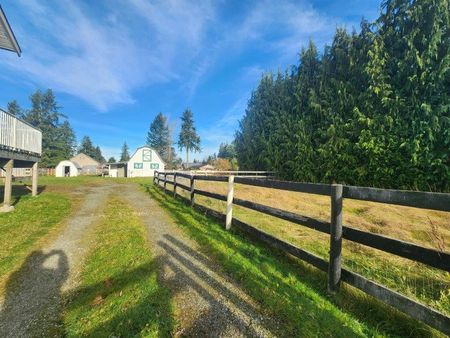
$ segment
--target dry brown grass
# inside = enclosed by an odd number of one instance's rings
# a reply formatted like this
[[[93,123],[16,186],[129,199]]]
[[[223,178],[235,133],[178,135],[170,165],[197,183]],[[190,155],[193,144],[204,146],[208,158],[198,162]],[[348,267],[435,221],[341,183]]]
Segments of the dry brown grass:
[[[349,241],[343,240],[343,265],[352,270],[432,306],[443,312],[450,313],[450,274],[446,272]],[[450,213],[363,201],[344,199],[344,225],[402,240],[442,251],[450,251]],[[235,197],[326,221],[330,220],[330,197],[322,196],[235,184]],[[241,207],[234,207],[233,216],[275,236],[328,259],[329,235]],[[227,191],[227,183],[221,182],[196,181],[196,188],[225,195]],[[221,212],[225,212],[225,203],[201,196],[196,196],[196,202]],[[190,185],[187,180],[179,179],[180,184]]]

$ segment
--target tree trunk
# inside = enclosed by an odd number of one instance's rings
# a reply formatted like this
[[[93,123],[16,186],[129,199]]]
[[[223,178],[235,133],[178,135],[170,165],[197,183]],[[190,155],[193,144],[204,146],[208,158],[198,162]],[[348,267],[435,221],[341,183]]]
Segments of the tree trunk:
[[[186,163],[189,163],[189,150],[190,149],[186,148]]]

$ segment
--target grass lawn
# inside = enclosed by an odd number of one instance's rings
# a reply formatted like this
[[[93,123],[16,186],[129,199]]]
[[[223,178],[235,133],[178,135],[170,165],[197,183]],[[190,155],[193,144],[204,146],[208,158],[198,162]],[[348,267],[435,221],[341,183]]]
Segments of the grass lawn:
[[[96,176],[85,176],[65,177],[43,176],[39,178],[39,185],[48,186],[72,186],[87,185],[92,187],[99,186],[106,183],[110,182],[119,183],[140,183],[144,184],[147,183],[152,182],[152,178],[146,177],[148,178],[135,177],[137,178],[115,178]],[[29,182],[31,179],[26,179],[25,181]]]
[[[65,315],[65,336],[72,337],[84,336],[97,337],[132,337],[136,336],[151,337],[170,337],[173,328],[172,309],[169,291],[158,284],[158,275],[156,263],[149,250],[144,227],[132,208],[117,198],[112,198],[104,211],[103,220],[97,226],[89,238],[91,246],[80,275],[80,285],[74,292],[67,296]]]
[[[34,198],[32,198],[30,193],[19,196],[14,196],[14,200],[16,200],[15,211],[8,213],[0,213],[0,289],[1,289],[9,274],[21,265],[30,252],[38,246],[41,240],[61,222],[69,213],[71,209],[71,203],[68,197],[59,194],[49,193],[44,193]]]
[[[378,282],[432,307],[439,311],[450,315],[450,273],[399,257],[346,240],[343,240],[343,265],[350,270]],[[344,225],[414,243],[438,250],[450,252],[450,213],[362,201],[344,199]],[[233,217],[324,258],[328,260],[329,236],[302,226],[238,206],[233,207]],[[330,219],[330,197],[248,186],[235,184],[235,197],[263,204],[326,221]],[[226,194],[228,184],[219,182],[198,181],[195,186],[203,190]],[[201,196],[196,196],[196,202],[223,213],[226,211],[224,202]],[[188,182],[179,181],[188,186]],[[173,189],[170,184],[167,189]]]
[[[356,336],[415,336],[420,337],[441,336],[440,333],[408,317],[349,286],[343,286],[341,292],[331,297],[326,290],[326,275],[320,271],[299,260],[252,241],[235,231],[227,232],[221,224],[193,210],[181,202],[169,197],[152,185],[147,185],[146,188],[150,195],[169,211],[183,229],[200,244],[201,249],[208,255],[214,257],[234,279],[239,281],[243,287],[271,313],[283,322],[281,335],[314,337],[333,336],[347,337]]]

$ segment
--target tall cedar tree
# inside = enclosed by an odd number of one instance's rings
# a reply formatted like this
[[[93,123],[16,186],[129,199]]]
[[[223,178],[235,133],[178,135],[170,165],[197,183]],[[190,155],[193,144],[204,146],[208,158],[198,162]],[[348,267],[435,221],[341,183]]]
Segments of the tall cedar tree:
[[[373,24],[362,20],[360,32],[347,33],[344,29],[337,29],[331,46],[326,46],[321,56],[313,43],[300,52],[299,66],[293,66],[283,74],[264,74],[251,96],[244,116],[236,133],[235,143],[240,169],[276,170],[282,178],[327,183],[333,182],[390,188],[450,191],[450,17],[448,0],[425,0],[421,1],[387,0],[382,3],[380,16]]]
[[[180,132],[179,137],[178,145],[180,150],[186,149],[186,163],[189,163],[189,151],[199,152],[201,150],[200,145],[200,137],[197,135],[195,126],[194,125],[193,114],[190,109],[186,109],[183,113],[182,118],[181,116],[182,123]]]
[[[130,157],[129,150],[128,146],[126,142],[125,141],[122,147],[121,152],[120,162],[125,162],[129,161]]]
[[[148,132],[147,139],[147,144],[158,152],[162,157],[165,162],[170,162],[171,158],[171,150],[172,144],[171,144],[169,128],[167,123],[167,119],[160,111],[157,115],[151,124]]]

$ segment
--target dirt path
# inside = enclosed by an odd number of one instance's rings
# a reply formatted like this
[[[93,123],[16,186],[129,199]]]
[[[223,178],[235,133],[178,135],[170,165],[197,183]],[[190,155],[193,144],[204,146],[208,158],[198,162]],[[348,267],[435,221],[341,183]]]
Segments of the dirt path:
[[[162,269],[161,279],[162,285],[169,287],[173,295],[176,309],[177,325],[176,336],[245,337],[270,337],[275,335],[267,329],[269,319],[262,316],[258,304],[254,301],[216,266],[209,258],[200,253],[195,242],[185,235],[161,207],[145,193],[139,190],[136,185],[127,185],[120,188],[123,196],[138,210],[141,218],[148,230],[148,236]],[[269,326],[273,327],[274,323]]]
[[[69,217],[64,229],[54,242],[48,245],[41,250],[35,251],[29,255],[23,265],[9,278],[4,296],[0,301],[0,337],[39,337],[57,334],[59,325],[61,325],[62,299],[62,292],[68,289],[74,279],[74,273],[79,262],[85,251],[82,240],[88,228],[98,220],[98,211],[105,202],[108,195],[112,190],[113,186],[101,186],[96,188],[79,187],[75,193],[86,194],[85,198],[77,211]]]

